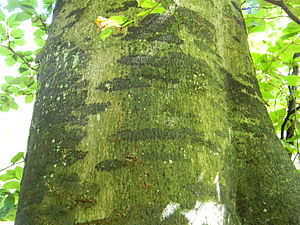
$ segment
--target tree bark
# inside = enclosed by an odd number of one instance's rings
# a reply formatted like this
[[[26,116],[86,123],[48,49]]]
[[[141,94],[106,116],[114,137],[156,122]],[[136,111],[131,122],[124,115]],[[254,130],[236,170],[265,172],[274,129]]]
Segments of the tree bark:
[[[248,48],[246,31],[238,1],[210,0],[169,0],[164,2],[165,14],[148,16],[140,23],[130,27],[127,34],[113,36],[104,41],[98,37],[95,19],[99,16],[125,15],[129,17],[140,11],[135,1],[121,0],[58,0],[46,46],[40,56],[39,89],[34,108],[24,175],[16,221],[15,225],[97,225],[104,224],[127,225],[196,225],[200,224],[253,225],[265,224],[274,225],[300,225],[299,191],[300,179],[275,133],[260,94]]]

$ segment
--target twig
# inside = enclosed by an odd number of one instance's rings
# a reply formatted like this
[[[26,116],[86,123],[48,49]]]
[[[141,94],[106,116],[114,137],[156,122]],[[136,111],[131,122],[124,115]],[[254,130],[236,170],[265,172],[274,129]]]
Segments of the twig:
[[[4,168],[0,169],[0,172],[4,172],[2,171],[6,170],[11,167],[18,164],[24,163],[24,160],[19,162],[13,163],[10,165]]]
[[[278,6],[284,10],[290,18],[298,24],[300,25],[300,19],[287,7],[283,1],[284,0],[263,0],[265,1]]]

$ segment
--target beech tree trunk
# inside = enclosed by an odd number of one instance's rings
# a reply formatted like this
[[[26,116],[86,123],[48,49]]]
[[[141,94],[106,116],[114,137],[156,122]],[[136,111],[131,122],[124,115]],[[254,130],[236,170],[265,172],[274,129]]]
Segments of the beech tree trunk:
[[[165,13],[161,15],[151,15],[129,28],[126,34],[116,35],[103,41],[98,36],[98,30],[95,21],[98,16],[109,17],[113,15],[131,16],[141,11],[135,1],[121,0],[58,0],[48,40],[39,58],[40,62],[39,81],[40,87],[35,104],[29,140],[25,169],[16,221],[16,225],[182,225],[300,225],[300,179],[275,133],[261,97],[247,43],[247,35],[238,0],[164,0]]]

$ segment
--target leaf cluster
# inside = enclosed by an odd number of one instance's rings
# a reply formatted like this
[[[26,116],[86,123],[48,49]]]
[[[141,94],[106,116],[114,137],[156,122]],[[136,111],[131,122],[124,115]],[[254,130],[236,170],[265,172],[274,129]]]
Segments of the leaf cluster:
[[[13,221],[15,217],[20,190],[20,183],[22,178],[23,172],[23,168],[19,166],[15,166],[17,163],[20,163],[24,158],[24,152],[20,152],[14,156],[11,160],[12,166],[14,166],[14,169],[7,169],[5,174],[0,175],[0,181],[4,182],[0,189],[0,221]]]
[[[96,23],[99,27],[99,32],[100,32],[99,36],[102,40],[106,40],[105,39],[113,34],[118,34],[125,30],[126,33],[128,25],[136,24],[140,22],[148,16],[148,15],[153,14],[161,14],[165,12],[165,10],[161,3],[159,3],[154,0],[137,0],[138,6],[144,10],[135,15],[134,15],[132,19],[130,19],[124,16],[112,16],[108,18],[100,17],[96,20]]]
[[[5,64],[9,67],[17,68],[20,75],[16,77],[9,74],[5,75],[5,83],[1,85],[0,100],[0,110],[6,112],[12,109],[18,110],[18,105],[15,100],[20,96],[24,96],[26,104],[32,102],[38,87],[36,77],[38,70],[38,64],[35,63],[36,56],[38,55],[45,43],[45,38],[49,29],[49,25],[47,20],[52,13],[55,0],[43,0],[42,2],[37,0],[8,0],[0,3],[0,56],[5,58]],[[33,34],[36,45],[41,48],[34,50],[26,50],[26,32],[22,25],[30,23],[36,29]]]
[[[300,92],[298,88],[300,84],[300,75],[298,72],[298,67],[300,58],[296,55],[300,52],[300,39],[299,35],[300,29],[300,25],[295,22],[279,7],[262,0],[248,0],[242,6],[249,37],[249,41],[251,49],[251,53],[257,74],[257,78],[259,82],[261,92],[267,107],[270,116],[277,133],[280,137],[286,150],[291,154],[299,154],[299,149],[298,142],[300,137],[299,132],[300,126],[298,122],[298,114],[297,107],[299,103]],[[296,16],[300,17],[300,7],[297,1],[283,1]],[[292,101],[295,103],[294,112],[288,116]]]

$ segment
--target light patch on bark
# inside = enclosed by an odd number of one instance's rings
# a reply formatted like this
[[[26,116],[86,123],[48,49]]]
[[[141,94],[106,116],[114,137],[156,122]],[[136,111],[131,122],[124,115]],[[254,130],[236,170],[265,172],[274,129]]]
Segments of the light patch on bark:
[[[189,225],[208,225],[206,224],[213,225],[223,225],[224,223],[224,219],[225,209],[224,205],[215,203],[213,202],[199,202],[197,201],[195,205],[194,209],[191,210],[182,214],[189,220]]]
[[[171,203],[168,204],[165,208],[162,213],[161,218],[160,220],[162,221],[169,217],[170,216],[179,208],[180,204],[171,202]]]
[[[220,203],[221,199],[221,190],[219,180],[219,174],[217,174],[215,180],[214,179],[214,184],[216,184],[216,187],[218,196],[218,200]]]

